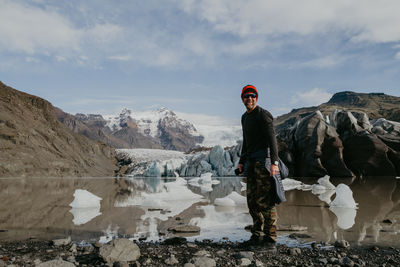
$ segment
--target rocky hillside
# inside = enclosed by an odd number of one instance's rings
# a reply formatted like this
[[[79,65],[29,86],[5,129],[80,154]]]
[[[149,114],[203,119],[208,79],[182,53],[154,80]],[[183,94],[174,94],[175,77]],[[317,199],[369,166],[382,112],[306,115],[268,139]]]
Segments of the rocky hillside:
[[[318,110],[325,116],[327,116],[332,113],[335,109],[341,110],[342,109],[366,114],[368,118],[372,120],[380,118],[384,118],[388,120],[400,122],[400,97],[392,96],[381,93],[358,93],[347,91],[334,94],[329,101],[318,106],[293,109],[290,113],[277,117],[276,122],[277,129],[279,130],[299,119],[307,116]]]
[[[57,118],[70,129],[75,132],[84,135],[93,140],[98,140],[117,148],[150,148],[165,149],[183,151],[188,151],[203,141],[204,137],[200,135],[192,124],[177,117],[175,113],[165,108],[162,108],[157,110],[148,112],[138,112],[134,113],[128,109],[123,109],[120,114],[108,116],[104,116],[92,114],[87,115],[81,114],[72,115],[57,110]]]
[[[7,86],[0,82],[0,177],[54,176],[113,176],[115,169],[115,150],[101,142],[94,142],[83,136],[72,132],[59,121],[55,115],[55,108],[47,101],[39,97],[24,93]],[[57,108],[58,113],[63,112]]]

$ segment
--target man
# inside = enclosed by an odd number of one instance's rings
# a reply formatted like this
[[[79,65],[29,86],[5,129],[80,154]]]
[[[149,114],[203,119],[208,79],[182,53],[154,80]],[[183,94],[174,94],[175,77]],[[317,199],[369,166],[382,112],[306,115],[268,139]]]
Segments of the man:
[[[242,101],[246,108],[246,112],[242,116],[241,120],[243,133],[243,141],[241,157],[238,166],[239,172],[247,176],[247,201],[250,214],[253,220],[252,233],[251,239],[243,244],[247,245],[259,245],[266,246],[273,249],[277,240],[276,225],[277,217],[275,205],[273,198],[274,185],[272,176],[279,172],[277,143],[273,126],[273,118],[270,113],[257,105],[258,93],[257,88],[251,85],[247,85],[242,90],[241,96]],[[270,168],[266,169],[266,160],[271,160]]]

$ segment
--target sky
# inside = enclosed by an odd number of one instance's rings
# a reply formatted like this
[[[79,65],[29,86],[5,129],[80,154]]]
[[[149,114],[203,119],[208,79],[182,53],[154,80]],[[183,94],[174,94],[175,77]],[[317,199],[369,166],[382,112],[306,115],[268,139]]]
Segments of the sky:
[[[239,121],[244,109],[240,97],[242,87],[250,83],[259,89],[259,105],[267,109],[275,116],[281,115],[295,108],[317,105],[328,101],[333,94],[340,91],[377,92],[400,96],[400,1],[340,0],[332,1],[310,0],[157,0],[71,0],[67,1],[55,0],[0,0],[0,81],[16,89],[47,99],[54,105],[70,113],[116,114],[125,107],[135,110],[146,110],[165,107],[178,112],[204,118],[219,117]]]

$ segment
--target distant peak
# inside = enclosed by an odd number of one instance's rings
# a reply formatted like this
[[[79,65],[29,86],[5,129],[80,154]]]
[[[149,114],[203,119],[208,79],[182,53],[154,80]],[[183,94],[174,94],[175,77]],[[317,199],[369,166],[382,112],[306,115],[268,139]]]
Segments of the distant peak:
[[[362,101],[362,99],[359,93],[357,93],[350,91],[342,91],[344,92],[339,92],[334,94],[330,100],[328,102],[329,104],[348,105],[359,105]]]
[[[175,116],[176,114],[171,110],[166,107],[159,107],[161,108],[157,109],[157,112],[160,113],[164,113],[166,115],[170,115]]]
[[[127,108],[123,108],[121,112],[120,111],[120,115],[127,115],[127,116],[131,115],[132,111],[131,110]]]

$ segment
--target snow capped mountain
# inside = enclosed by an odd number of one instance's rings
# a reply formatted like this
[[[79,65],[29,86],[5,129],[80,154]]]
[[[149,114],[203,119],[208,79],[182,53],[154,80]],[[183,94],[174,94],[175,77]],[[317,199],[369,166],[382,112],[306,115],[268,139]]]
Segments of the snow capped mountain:
[[[115,115],[81,114],[71,115],[69,114],[59,115],[58,118],[62,123],[75,132],[82,134],[90,139],[103,142],[115,148],[142,148],[163,149],[183,151],[187,151],[198,146],[204,146],[211,147],[219,144],[223,147],[236,145],[237,141],[241,139],[241,126],[235,121],[216,116],[211,116],[200,114],[176,113],[166,108],[160,108],[156,110],[144,111],[135,111],[125,108]]]
[[[198,132],[193,124],[185,120],[180,118],[172,111],[166,108],[160,108],[156,110],[146,111],[135,111],[125,108],[117,115],[105,115],[103,116],[106,122],[106,127],[112,132],[114,136],[118,136],[121,138],[128,139],[133,130],[148,140],[152,140],[155,144],[159,144],[164,149],[169,149],[173,150],[186,151],[203,142],[204,137]]]
[[[130,122],[133,122],[137,127],[140,133],[155,138],[159,137],[161,134],[160,124],[164,124],[164,127],[178,128],[182,128],[188,131],[188,133],[194,136],[199,136],[201,135],[196,129],[193,124],[188,121],[184,120],[180,118],[172,111],[167,108],[163,107],[156,110],[144,111],[133,111],[126,108],[123,109],[120,114],[116,115],[104,115],[103,117],[107,122],[106,126],[112,131],[119,130]]]

